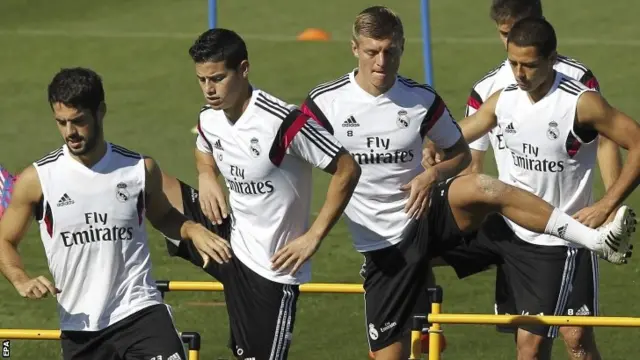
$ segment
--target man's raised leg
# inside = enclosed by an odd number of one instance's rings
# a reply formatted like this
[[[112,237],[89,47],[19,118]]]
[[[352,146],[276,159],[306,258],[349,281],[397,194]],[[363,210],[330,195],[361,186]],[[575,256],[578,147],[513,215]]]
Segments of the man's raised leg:
[[[499,213],[519,225],[530,231],[543,234],[549,234],[570,242],[583,246],[602,255],[607,261],[617,264],[626,263],[626,258],[630,256],[631,247],[629,241],[636,225],[635,213],[628,207],[622,206],[611,223],[606,224],[597,229],[589,228],[530,192],[508,185],[487,175],[479,174],[471,174],[453,179],[448,194],[448,200],[455,219],[461,231],[465,232],[478,229],[488,214]]]

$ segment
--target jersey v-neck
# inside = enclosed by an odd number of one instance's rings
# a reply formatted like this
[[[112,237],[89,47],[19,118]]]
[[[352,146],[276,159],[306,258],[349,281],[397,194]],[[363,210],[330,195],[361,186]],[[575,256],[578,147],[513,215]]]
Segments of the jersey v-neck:
[[[544,104],[548,98],[550,94],[551,94],[555,91],[558,86],[559,82],[562,77],[559,72],[553,70],[554,72],[554,81],[549,89],[545,95],[536,102],[532,102],[531,98],[529,97],[528,93],[525,92],[526,105],[527,103],[529,109],[534,109],[540,106],[539,104]]]
[[[102,158],[96,162],[93,166],[89,167],[81,163],[79,160],[75,159],[68,148],[67,144],[63,144],[63,151],[64,155],[72,165],[78,170],[84,173],[89,176],[95,175],[105,168],[111,158],[112,148],[111,143],[107,142],[107,146],[106,151]]]
[[[238,124],[248,121],[251,117],[253,113],[256,106],[255,103],[260,91],[260,90],[249,84],[251,91],[251,96],[249,102],[239,118],[235,122],[231,122],[226,116],[223,111],[222,115],[225,120],[227,125],[233,130],[237,129]]]
[[[357,68],[349,73],[349,80],[356,90],[356,94],[363,99],[367,100],[371,102],[380,102],[385,100],[390,97],[398,86],[398,76],[395,77],[394,83],[390,89],[383,93],[377,96],[372,95],[363,89],[356,81],[355,77],[358,71]]]

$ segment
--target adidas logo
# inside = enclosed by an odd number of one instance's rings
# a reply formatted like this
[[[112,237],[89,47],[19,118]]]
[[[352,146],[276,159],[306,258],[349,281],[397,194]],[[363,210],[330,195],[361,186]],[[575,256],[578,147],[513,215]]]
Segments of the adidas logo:
[[[586,316],[590,315],[591,313],[589,309],[586,305],[584,305],[578,309],[575,313],[575,315]]]
[[[69,195],[65,193],[59,200],[57,204],[58,208],[59,207],[70,205],[75,203],[74,202],[70,197]]]
[[[358,127],[361,125],[357,123],[357,122],[353,116],[351,116],[343,122],[342,127]]]
[[[221,144],[221,140],[219,139],[214,143],[214,147],[219,150],[224,150]]]
[[[174,353],[174,354],[168,357],[167,360],[183,360],[179,354],[178,353]]]
[[[564,238],[566,234],[566,229],[567,231],[568,224],[566,224],[558,228],[558,234],[560,238]]]
[[[513,125],[513,123],[509,123],[505,129],[505,132],[508,133],[516,133],[516,131]]]

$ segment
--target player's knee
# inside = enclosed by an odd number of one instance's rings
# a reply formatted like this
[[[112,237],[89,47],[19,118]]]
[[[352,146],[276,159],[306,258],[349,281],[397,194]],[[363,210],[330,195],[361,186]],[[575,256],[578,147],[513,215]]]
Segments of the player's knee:
[[[478,198],[479,202],[489,205],[493,205],[498,204],[501,198],[508,189],[507,185],[497,179],[484,174],[471,174],[467,176],[472,177],[473,181],[472,182],[473,192]]]
[[[544,337],[519,329],[517,337],[517,355],[518,360],[537,359],[544,359],[546,341]]]
[[[585,355],[587,350],[591,348],[595,345],[594,342],[592,330],[591,328],[569,327],[564,327],[559,329],[563,337],[563,339],[568,350],[575,356],[579,357]]]

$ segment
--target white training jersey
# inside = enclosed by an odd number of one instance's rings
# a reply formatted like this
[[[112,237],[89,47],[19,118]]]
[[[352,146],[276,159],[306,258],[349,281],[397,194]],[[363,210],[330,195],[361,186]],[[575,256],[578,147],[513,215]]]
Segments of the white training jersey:
[[[508,180],[513,185],[532,193],[568,214],[573,214],[592,203],[593,174],[597,155],[597,132],[574,127],[578,99],[585,91],[597,91],[588,88],[578,81],[557,71],[555,81],[548,94],[536,103],[532,103],[526,91],[520,90],[516,84],[507,86],[501,93],[498,99],[495,112],[499,126],[504,130],[504,142],[507,150],[510,154]],[[550,246],[555,245],[573,246],[572,244],[553,236],[531,232],[509,221],[514,231],[521,239],[534,244]]]
[[[466,105],[466,116],[469,116],[476,112],[485,101],[493,94],[511,84],[515,83],[516,80],[508,60],[506,60],[495,68],[474,84]],[[504,130],[497,126],[488,133],[479,139],[469,144],[471,149],[482,151],[486,151],[490,145],[493,150],[499,176],[499,180],[506,180],[508,172],[508,165],[511,160],[509,151],[505,151],[504,139]],[[598,82],[596,78],[590,70],[583,64],[576,60],[563,56],[558,56],[558,59],[554,66],[554,69],[580,82],[590,88],[600,90]]]
[[[399,76],[391,89],[379,96],[373,96],[365,91],[355,82],[355,70],[334,81],[322,84],[310,91],[301,109],[325,125],[354,157],[362,169],[360,180],[345,211],[355,248],[361,252],[377,250],[400,242],[414,220],[408,217],[404,209],[409,197],[409,191],[400,190],[402,186],[409,183],[414,177],[424,171],[421,162],[424,136],[428,137],[441,148],[448,148],[455,144],[462,136],[459,128],[443,101],[432,88]]]
[[[41,185],[43,196],[38,211],[38,219],[41,237],[55,286],[61,290],[57,297],[61,330],[94,331],[103,329],[144,308],[163,302],[151,273],[151,261],[144,218],[145,206],[145,165],[142,156],[117,145],[108,143],[106,155],[90,169],[72,158],[66,145],[56,150],[34,163]]]
[[[287,271],[273,271],[270,259],[274,253],[291,241],[308,231],[312,190],[312,167],[323,169],[329,165],[342,147],[336,139],[316,121],[303,114],[299,109],[263,91],[254,88],[249,104],[242,115],[235,123],[231,123],[222,112],[206,106],[201,110],[198,127],[197,149],[213,156],[229,190],[229,202],[231,210],[232,224],[230,243],[235,256],[250,269],[269,280],[285,284],[298,284],[310,281],[310,261],[303,265],[293,277]]]

